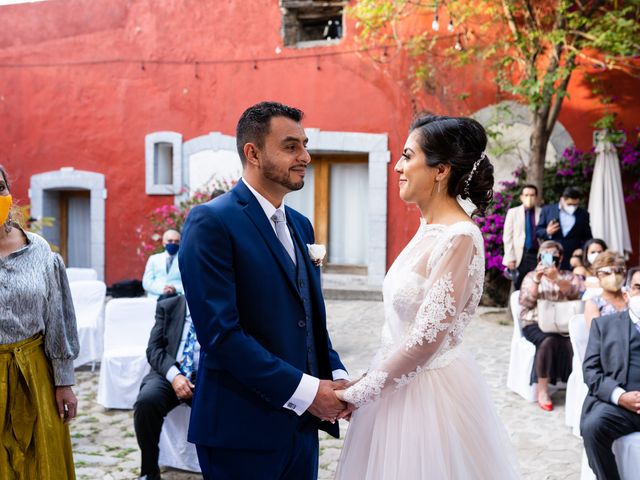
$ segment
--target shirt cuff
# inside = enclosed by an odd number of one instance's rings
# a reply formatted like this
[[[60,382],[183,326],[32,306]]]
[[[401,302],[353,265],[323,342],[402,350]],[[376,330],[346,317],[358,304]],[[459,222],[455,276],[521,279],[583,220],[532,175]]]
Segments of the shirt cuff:
[[[309,407],[313,402],[318,391],[320,382],[318,378],[305,374],[303,374],[302,378],[297,388],[289,400],[287,401],[283,407],[287,409],[292,410],[300,417]]]
[[[172,383],[175,378],[178,374],[181,374],[180,370],[174,365],[172,365],[165,375],[165,378],[170,382],[168,383]]]
[[[333,370],[332,375],[334,381],[342,380],[346,380],[349,381],[350,379],[349,375],[345,370],[341,369],[335,369],[337,370]]]
[[[611,395],[611,402],[616,405],[620,404],[619,403],[619,398],[620,398],[622,394],[626,393],[626,390],[620,387],[616,387],[613,391]]]
[[[51,362],[53,370],[54,376],[54,386],[69,386],[75,384],[75,379],[73,361],[72,359],[52,359]]]

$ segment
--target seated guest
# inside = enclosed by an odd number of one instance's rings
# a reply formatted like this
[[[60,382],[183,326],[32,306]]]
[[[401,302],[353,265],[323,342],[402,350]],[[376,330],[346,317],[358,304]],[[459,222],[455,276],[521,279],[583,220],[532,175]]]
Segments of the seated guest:
[[[134,426],[138,443],[141,450],[141,478],[149,480],[160,479],[158,462],[159,454],[159,441],[163,422],[166,415],[182,402],[191,403],[198,363],[200,347],[197,341],[195,331],[184,295],[158,301],[156,312],[156,322],[151,332],[147,352],[147,359],[152,368],[151,372],[143,379],[134,408]]]
[[[177,257],[180,241],[180,233],[175,230],[167,230],[162,237],[162,244],[166,251],[156,254],[150,256],[147,262],[143,278],[143,287],[149,297],[160,299],[167,298],[184,293]]]
[[[631,433],[640,431],[640,270],[636,270],[631,277],[629,288],[625,295],[629,310],[597,318],[592,321],[583,367],[584,379],[590,391],[584,402],[581,419],[581,431],[589,464],[599,480],[620,480],[614,455],[611,448],[616,439]]]
[[[541,244],[538,253],[538,264],[535,270],[527,274],[524,279],[520,291],[519,302],[522,307],[520,318],[523,336],[536,346],[535,360],[531,378],[531,384],[538,382],[538,403],[543,410],[551,411],[553,406],[548,390],[549,383],[554,384],[558,381],[566,382],[571,372],[572,358],[573,354],[570,339],[560,334],[543,332],[538,325],[538,317],[537,304],[538,300],[547,300],[556,302],[579,299],[583,288],[583,283],[581,278],[569,271],[559,269],[562,260],[563,248],[559,242],[549,240]]]
[[[583,251],[583,256],[582,263],[586,270],[585,283],[585,295],[582,300],[586,300],[595,294],[600,294],[602,291],[597,278],[592,270],[592,264],[598,256],[608,248],[606,244],[603,240],[596,238],[592,238],[586,242]]]
[[[612,251],[607,250],[599,255],[592,264],[592,269],[595,273],[603,292],[599,295],[595,295],[586,301],[584,314],[587,327],[590,328],[592,320],[597,317],[611,314],[628,309],[622,290],[625,281],[626,269],[624,257]]]
[[[574,250],[570,259],[570,265],[572,270],[575,275],[581,275],[584,279],[589,274],[584,266],[582,260],[583,254],[583,250],[581,249]]]

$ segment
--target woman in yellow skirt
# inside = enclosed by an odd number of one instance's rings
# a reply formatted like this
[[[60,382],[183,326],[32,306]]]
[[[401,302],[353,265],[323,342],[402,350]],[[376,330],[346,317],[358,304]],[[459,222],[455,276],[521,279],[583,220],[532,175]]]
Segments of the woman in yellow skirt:
[[[0,479],[32,480],[74,480],[75,476],[70,438],[67,422],[76,416],[77,400],[70,386],[74,384],[73,360],[79,352],[75,315],[64,265],[60,256],[52,252],[43,237],[22,230],[11,218],[12,200],[5,171],[0,165],[0,446]]]

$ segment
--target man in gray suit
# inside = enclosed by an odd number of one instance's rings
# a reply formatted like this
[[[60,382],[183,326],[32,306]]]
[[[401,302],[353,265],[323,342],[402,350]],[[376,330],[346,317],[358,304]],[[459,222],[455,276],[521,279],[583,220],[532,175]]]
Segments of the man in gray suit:
[[[584,402],[581,420],[581,432],[590,466],[599,480],[616,480],[620,478],[611,444],[618,438],[640,430],[640,269],[631,274],[628,290],[625,295],[630,310],[594,319],[591,326],[583,367],[584,379],[589,388],[589,393]]]
[[[156,480],[161,478],[158,464],[159,452],[158,446],[163,422],[166,415],[182,402],[191,404],[199,354],[199,347],[184,295],[180,295],[159,301],[156,310],[156,323],[151,331],[147,351],[147,359],[152,368],[151,372],[143,379],[134,408],[134,428],[141,451],[141,478],[147,480]]]

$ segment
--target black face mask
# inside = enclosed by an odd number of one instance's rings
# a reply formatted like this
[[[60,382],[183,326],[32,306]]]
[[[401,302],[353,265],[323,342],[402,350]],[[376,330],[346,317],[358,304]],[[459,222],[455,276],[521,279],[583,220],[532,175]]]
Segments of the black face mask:
[[[178,252],[179,248],[179,244],[172,244],[170,243],[165,246],[165,249],[169,255],[174,255]]]

